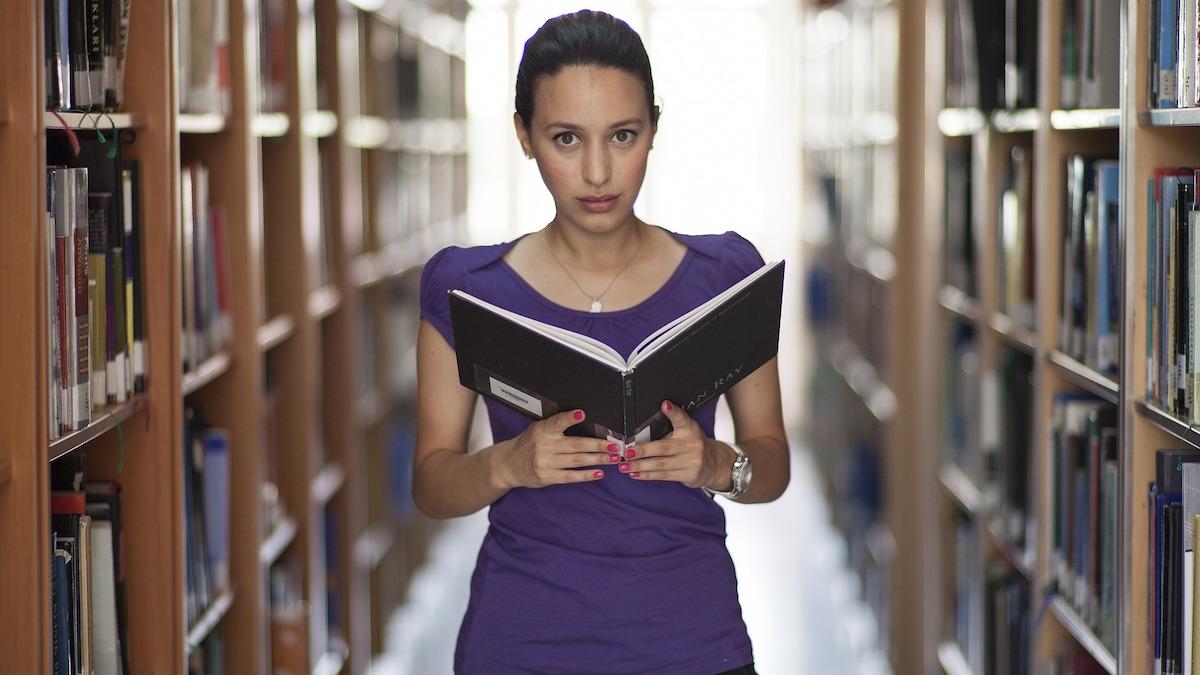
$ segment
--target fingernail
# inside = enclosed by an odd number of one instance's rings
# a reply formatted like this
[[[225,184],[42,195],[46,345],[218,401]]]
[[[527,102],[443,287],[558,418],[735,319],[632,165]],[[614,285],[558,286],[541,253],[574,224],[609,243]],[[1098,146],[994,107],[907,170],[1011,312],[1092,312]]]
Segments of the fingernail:
[[[592,477],[595,479],[599,479],[603,477],[604,473],[603,471],[598,470],[593,473]]]
[[[673,410],[673,406],[670,401],[665,401],[663,405],[665,411],[669,411]]]
[[[580,410],[576,410],[573,416],[576,421],[578,421],[583,420],[584,416],[584,412]]]
[[[640,476],[640,472],[633,472],[629,474],[629,475],[634,478],[639,478]]]
[[[622,462],[618,467],[621,472],[628,472],[630,467],[630,465],[626,462]]]
[[[606,447],[607,451],[611,453],[619,453],[619,447],[614,443],[609,443]]]
[[[633,458],[637,456],[637,451],[631,448],[627,448],[625,454],[627,459]]]
[[[610,463],[615,463],[620,461],[620,456],[616,454],[614,454],[609,456],[609,459]]]

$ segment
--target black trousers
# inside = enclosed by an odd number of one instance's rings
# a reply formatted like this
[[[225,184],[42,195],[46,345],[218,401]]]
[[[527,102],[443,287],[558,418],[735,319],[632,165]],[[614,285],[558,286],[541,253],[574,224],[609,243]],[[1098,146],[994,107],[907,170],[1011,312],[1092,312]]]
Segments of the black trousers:
[[[719,673],[716,675],[757,675],[756,671],[753,663],[741,667]]]

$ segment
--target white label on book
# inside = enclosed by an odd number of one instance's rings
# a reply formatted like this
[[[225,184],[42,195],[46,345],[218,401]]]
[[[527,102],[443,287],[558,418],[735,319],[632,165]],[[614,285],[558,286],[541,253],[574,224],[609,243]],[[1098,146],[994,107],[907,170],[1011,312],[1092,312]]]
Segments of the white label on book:
[[[501,382],[493,377],[488,377],[492,394],[502,399],[520,407],[539,417],[543,415],[542,404],[540,400],[517,389]]]

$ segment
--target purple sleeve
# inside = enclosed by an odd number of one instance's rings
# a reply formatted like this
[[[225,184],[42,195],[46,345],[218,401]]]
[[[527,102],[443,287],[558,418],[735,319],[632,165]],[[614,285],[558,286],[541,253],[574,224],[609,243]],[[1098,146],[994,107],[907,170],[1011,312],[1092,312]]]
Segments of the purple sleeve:
[[[465,275],[460,253],[462,249],[452,246],[443,249],[430,258],[422,270],[419,289],[420,301],[420,317],[433,325],[453,349],[455,344],[450,314],[448,292],[454,289],[462,289]]]
[[[765,264],[764,260],[754,245],[736,232],[728,231],[723,236],[725,240],[725,246],[722,259],[722,268],[728,272],[729,276],[727,285],[732,286]]]

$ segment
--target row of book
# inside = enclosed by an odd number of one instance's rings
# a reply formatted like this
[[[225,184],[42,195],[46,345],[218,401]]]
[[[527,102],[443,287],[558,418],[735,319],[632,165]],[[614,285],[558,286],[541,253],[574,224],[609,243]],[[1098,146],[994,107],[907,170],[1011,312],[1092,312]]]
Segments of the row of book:
[[[1148,29],[1149,61],[1149,107],[1158,109],[1191,108],[1200,106],[1200,4],[1195,0],[1150,0]]]
[[[145,324],[141,259],[141,218],[138,162],[122,160],[118,151],[110,155],[109,148],[118,148],[114,139],[103,145],[95,138],[80,133],[78,154],[61,149],[56,138],[49,144],[43,253],[46,269],[46,306],[48,327],[49,433],[51,440],[89,425],[94,412],[107,406],[123,403],[146,387]]]
[[[210,202],[208,167],[199,162],[187,162],[180,169],[181,199],[181,248],[183,331],[181,347],[184,372],[192,372],[200,364],[226,347],[232,336],[232,304],[228,222],[223,209]]]
[[[1032,663],[1031,645],[1033,633],[1030,582],[1004,560],[994,558],[987,561],[984,572],[984,675],[1029,675]]]
[[[183,445],[184,469],[185,596],[185,610],[189,629],[230,586],[229,554],[230,548],[230,437],[227,430],[209,426],[198,408],[186,404]]]
[[[1189,449],[1163,449],[1156,453],[1155,481],[1150,487],[1148,497],[1150,550],[1152,558],[1148,592],[1151,599],[1147,624],[1152,650],[1151,672],[1163,675],[1189,675],[1196,666],[1198,639],[1197,625],[1194,619],[1195,537],[1200,528],[1200,452]]]
[[[1030,449],[1033,444],[1034,392],[1033,383],[1034,357],[1022,351],[1003,348],[996,357],[995,372],[984,373],[981,410],[984,417],[981,421],[984,475],[983,490],[987,509],[995,516],[999,536],[1017,552],[1024,551],[1034,542],[1030,478]]]
[[[1061,59],[1060,64],[1060,107],[1065,109],[1084,108],[1119,108],[1120,64],[1120,14],[1121,4],[1119,0],[1068,0],[1062,4]]]
[[[1033,0],[951,0],[946,4],[946,83],[945,100],[948,107],[977,108],[986,111],[1001,109],[1033,108],[1037,106],[1038,3]]]
[[[1087,395],[1060,394],[1054,398],[1051,422],[1051,444],[1052,500],[1049,524],[1051,531],[1050,567],[1053,581],[1060,596],[1067,600],[1111,652],[1115,653],[1117,632],[1119,512],[1119,471],[1117,410],[1115,406]]]
[[[1066,202],[1062,235],[1061,306],[1059,337],[1060,349],[1073,358],[1103,374],[1115,377],[1119,368],[1120,312],[1120,250],[1118,213],[1120,198],[1119,162],[1115,159],[1073,155],[1066,160]]]
[[[1034,218],[1034,158],[1031,146],[1016,145],[1012,148],[1001,188],[998,217],[999,239],[997,262],[997,309],[1021,325],[1031,329],[1035,324],[1036,290],[1036,232]]]
[[[1200,312],[1200,266],[1196,265],[1196,252],[1200,250],[1200,212],[1195,195],[1197,170],[1187,167],[1157,168],[1148,184],[1146,315],[1147,399],[1171,414],[1191,423],[1200,422],[1200,406],[1195,404],[1195,395],[1200,386],[1200,345],[1196,339],[1197,317]]]
[[[953,583],[946,614],[950,622],[946,627],[967,663],[972,665],[974,673],[983,662],[983,649],[985,629],[980,620],[983,616],[983,558],[978,524],[966,517],[955,515],[953,532],[953,552],[954,556]]]
[[[121,485],[112,480],[86,480],[83,455],[74,455],[51,464],[51,636],[52,674],[57,675],[75,675],[82,673],[101,675],[120,675],[130,672],[127,630],[126,577],[123,534]]]
[[[120,109],[124,96],[124,74],[129,34],[131,0],[44,0],[46,108],[52,110],[114,111]]]

